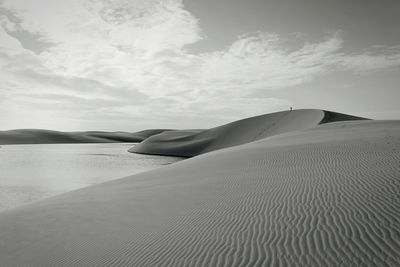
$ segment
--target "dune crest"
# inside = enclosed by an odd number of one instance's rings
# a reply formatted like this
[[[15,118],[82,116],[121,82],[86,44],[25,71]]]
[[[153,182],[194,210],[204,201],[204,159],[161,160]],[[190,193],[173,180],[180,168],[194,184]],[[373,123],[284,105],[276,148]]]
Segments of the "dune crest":
[[[192,157],[204,153],[227,147],[234,146],[247,143],[283,133],[307,129],[314,127],[320,124],[338,121],[361,120],[366,120],[364,118],[328,111],[312,109],[306,109],[302,110],[284,111],[244,119],[206,130],[173,130],[164,132],[151,136],[139,144],[129,150],[130,152],[150,154],[186,157]]]

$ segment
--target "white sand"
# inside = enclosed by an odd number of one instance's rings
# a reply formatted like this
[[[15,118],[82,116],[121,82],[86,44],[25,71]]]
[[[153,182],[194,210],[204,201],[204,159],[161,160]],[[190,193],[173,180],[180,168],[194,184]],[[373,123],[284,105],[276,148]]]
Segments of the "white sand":
[[[130,152],[149,154],[190,157],[219,149],[247,143],[275,135],[298,130],[302,130],[311,128],[323,123],[346,120],[359,120],[363,118],[327,111],[312,109],[305,109],[303,110],[296,110],[279,112],[248,118],[210,129],[204,130],[189,130],[167,131],[152,136],[130,150]]]
[[[400,255],[400,121],[356,121],[330,123],[306,130],[277,135],[251,143],[207,153],[160,169],[65,194],[0,214],[0,266],[375,266],[399,266]]]

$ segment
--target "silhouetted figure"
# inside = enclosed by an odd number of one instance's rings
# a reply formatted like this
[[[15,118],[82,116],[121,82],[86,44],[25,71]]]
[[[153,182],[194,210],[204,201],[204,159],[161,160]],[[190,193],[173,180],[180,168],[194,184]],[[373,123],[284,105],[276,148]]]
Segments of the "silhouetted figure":
[[[290,107],[290,111],[292,111],[292,107]]]

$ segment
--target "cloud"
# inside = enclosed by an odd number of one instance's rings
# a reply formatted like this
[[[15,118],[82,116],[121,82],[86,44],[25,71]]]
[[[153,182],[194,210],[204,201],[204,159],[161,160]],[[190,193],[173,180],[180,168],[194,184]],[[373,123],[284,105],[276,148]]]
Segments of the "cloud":
[[[400,50],[399,48],[396,54],[386,54],[388,55],[376,54],[345,55],[339,56],[335,59],[332,60],[334,64],[338,65],[339,67],[343,67],[344,69],[356,72],[360,74],[367,73],[377,70],[399,68],[400,66]]]
[[[45,41],[40,33],[36,32],[32,32],[25,30],[23,26],[21,26],[23,19],[19,17],[17,13],[11,10],[8,10],[0,7],[0,14],[2,14],[0,17],[0,25],[2,26],[2,30],[12,37],[19,41],[22,47],[33,52],[38,54],[54,44]]]
[[[274,111],[292,105],[288,101],[272,97],[257,99],[250,97],[255,90],[277,90],[307,83],[322,75],[344,70],[355,75],[400,67],[400,48],[376,48],[358,53],[343,53],[345,42],[337,32],[318,41],[302,43],[295,39],[286,39],[280,35],[260,32],[239,36],[237,40],[223,50],[197,54],[188,53],[184,46],[203,40],[204,36],[196,18],[185,9],[181,0],[41,0],[40,4],[29,0],[2,0],[0,12],[0,81],[2,104],[20,108],[29,101],[44,110],[58,109],[57,103],[70,103],[61,108],[72,116],[89,107],[93,114],[119,114],[124,121],[129,116],[138,119],[145,117],[149,120],[179,117],[187,113],[186,119],[195,116],[207,119],[218,117],[222,120]]]
[[[4,26],[0,28],[0,41],[1,39],[0,46],[0,50],[3,54],[12,55],[24,52],[24,48],[21,46],[20,42],[8,34],[6,30],[5,31]],[[0,24],[1,25],[4,23]]]
[[[285,45],[277,35],[269,35],[261,33],[254,36],[242,37],[230,46],[227,50],[210,53],[203,55],[205,76],[212,79],[220,86],[225,87],[230,86],[241,91],[241,87],[247,90],[263,88],[268,89],[277,89],[292,86],[305,82],[326,69],[325,59],[330,56],[341,47],[341,42],[337,37],[333,37],[323,42],[311,44],[307,44],[293,51],[289,51],[285,49]]]

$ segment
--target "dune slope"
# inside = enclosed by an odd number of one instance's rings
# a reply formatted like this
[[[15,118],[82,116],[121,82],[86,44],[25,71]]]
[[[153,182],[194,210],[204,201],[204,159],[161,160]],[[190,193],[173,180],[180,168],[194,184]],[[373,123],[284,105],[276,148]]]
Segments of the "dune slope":
[[[46,144],[69,143],[102,143],[125,142],[140,142],[152,135],[166,131],[163,129],[147,130],[135,133],[119,132],[105,132],[99,131],[77,132],[64,132],[36,129],[22,129],[18,130],[0,131],[0,145],[13,144]]]
[[[359,117],[322,110],[304,109],[306,110],[298,110],[278,112],[249,118],[237,121],[221,126],[206,130],[189,130],[169,131],[154,135],[129,150],[131,152],[147,154],[169,155],[171,156],[192,157],[207,152],[223,148],[251,142],[271,136],[287,132],[307,129],[317,126],[318,124],[337,121],[358,120],[365,119]]]
[[[0,214],[0,265],[7,266],[396,266],[400,260],[400,121],[354,121],[325,124],[311,129],[278,135],[250,143],[208,153],[153,171],[129,177],[58,196]]]

